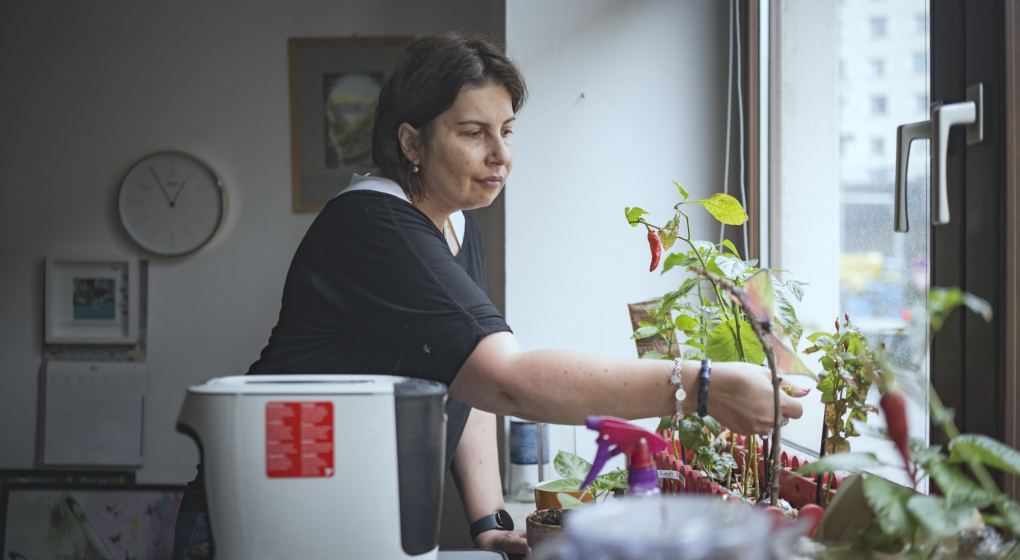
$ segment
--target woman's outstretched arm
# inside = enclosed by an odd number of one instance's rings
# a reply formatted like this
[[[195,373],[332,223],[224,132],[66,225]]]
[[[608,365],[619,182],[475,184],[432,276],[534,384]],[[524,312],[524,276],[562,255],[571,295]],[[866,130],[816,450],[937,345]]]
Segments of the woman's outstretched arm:
[[[583,424],[588,415],[606,415],[629,419],[663,416],[673,414],[675,389],[669,381],[674,361],[605,358],[590,354],[559,350],[523,351],[511,333],[501,332],[485,336],[468,358],[450,387],[451,395],[476,408],[494,413],[559,424]],[[710,414],[726,427],[743,434],[768,432],[773,424],[773,393],[769,369],[740,362],[713,363],[708,409]],[[684,409],[693,410],[696,406],[698,362],[688,361],[682,364],[681,375],[687,398]],[[799,418],[802,413],[800,403],[784,393],[781,397],[781,411],[785,418]]]

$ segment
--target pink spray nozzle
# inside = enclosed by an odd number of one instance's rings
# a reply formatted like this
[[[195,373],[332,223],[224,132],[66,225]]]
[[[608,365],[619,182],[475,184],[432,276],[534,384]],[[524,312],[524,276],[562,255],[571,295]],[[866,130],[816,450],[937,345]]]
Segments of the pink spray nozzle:
[[[609,417],[589,416],[586,421],[586,426],[599,432],[597,440],[598,450],[590,472],[581,486],[583,491],[599,474],[607,461],[614,456],[624,452],[627,456],[628,470],[654,468],[653,454],[667,448],[667,442],[657,435],[618,418]]]

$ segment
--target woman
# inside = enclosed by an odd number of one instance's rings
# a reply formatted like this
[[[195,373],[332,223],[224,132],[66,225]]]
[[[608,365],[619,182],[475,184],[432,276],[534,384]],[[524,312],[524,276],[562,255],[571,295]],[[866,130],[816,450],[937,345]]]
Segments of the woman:
[[[676,406],[670,377],[676,370],[688,397],[683,407],[692,410],[699,366],[694,362],[610,359],[559,350],[525,351],[519,347],[508,325],[484,293],[484,251],[478,226],[462,211],[487,206],[499,195],[513,166],[512,135],[515,117],[526,97],[526,87],[516,67],[493,45],[451,33],[416,41],[407,48],[380,92],[373,135],[373,158],[381,177],[356,177],[352,186],[329,202],[311,226],[296,253],[286,280],[279,322],[251,373],[389,373],[439,381],[449,386],[447,458],[463,501],[477,547],[527,553],[523,532],[501,529],[494,515],[504,507],[498,468],[495,414],[512,415],[551,423],[582,424],[589,414],[608,415],[633,419],[673,414]],[[715,364],[709,401],[710,414],[739,433],[767,432],[773,423],[772,387],[767,369],[742,363]],[[800,404],[783,394],[783,416],[800,417]]]

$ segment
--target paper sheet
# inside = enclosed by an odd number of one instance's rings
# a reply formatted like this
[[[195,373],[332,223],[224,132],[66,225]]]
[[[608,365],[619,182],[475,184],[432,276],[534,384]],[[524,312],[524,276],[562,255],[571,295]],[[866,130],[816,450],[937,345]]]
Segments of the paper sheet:
[[[41,421],[40,463],[46,465],[121,466],[142,466],[142,446],[144,394],[146,385],[146,367],[144,363],[122,362],[83,362],[49,361],[41,369],[40,395]]]

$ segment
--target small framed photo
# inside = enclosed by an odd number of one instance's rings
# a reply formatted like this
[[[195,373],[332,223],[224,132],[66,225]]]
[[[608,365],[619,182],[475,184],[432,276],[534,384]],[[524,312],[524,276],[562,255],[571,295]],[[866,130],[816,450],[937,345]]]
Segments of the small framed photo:
[[[372,161],[371,138],[377,99],[385,79],[403,47],[412,41],[412,37],[355,37],[351,38],[291,38],[288,42],[289,67],[293,211],[298,212],[317,212],[331,198],[349,184],[353,173],[363,174],[376,172]]]
[[[111,259],[67,258],[48,258],[45,265],[45,343],[50,344],[135,344],[138,338],[138,295],[136,287],[139,262],[134,258]]]
[[[109,486],[69,484],[9,484],[0,491],[0,552],[5,559],[66,558],[108,558],[169,559],[173,556],[174,529],[184,489],[184,485],[113,485]]]

